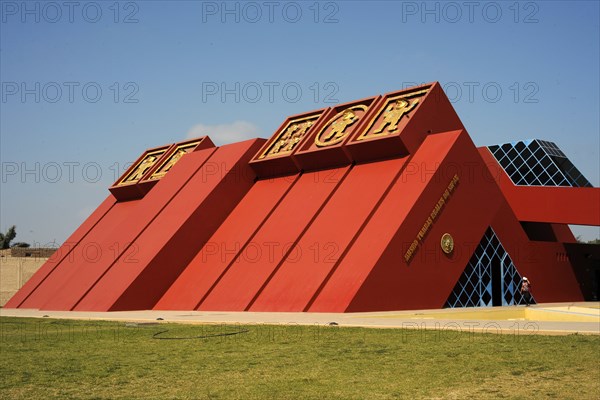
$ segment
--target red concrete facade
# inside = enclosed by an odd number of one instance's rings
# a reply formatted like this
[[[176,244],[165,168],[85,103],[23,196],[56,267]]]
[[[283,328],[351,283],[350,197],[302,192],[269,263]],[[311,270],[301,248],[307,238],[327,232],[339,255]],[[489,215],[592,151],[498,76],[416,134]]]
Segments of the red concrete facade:
[[[591,293],[586,274],[576,272],[575,240],[567,224],[600,225],[600,189],[587,187],[515,186],[487,148],[476,148],[438,83],[434,83],[288,117],[269,140],[257,139],[216,147],[207,137],[147,150],[110,189],[111,194],[9,302],[6,307],[51,310],[105,311],[151,309],[172,310],[346,312],[436,308],[447,306],[450,297],[487,231],[492,231],[520,277],[526,275],[535,285],[535,301],[583,301],[583,291]]]

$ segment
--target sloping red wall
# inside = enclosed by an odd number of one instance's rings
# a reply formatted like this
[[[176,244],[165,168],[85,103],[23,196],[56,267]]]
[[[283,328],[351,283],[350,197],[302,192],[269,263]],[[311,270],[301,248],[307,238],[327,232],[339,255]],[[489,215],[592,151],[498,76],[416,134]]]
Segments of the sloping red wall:
[[[201,165],[174,197],[133,241],[132,246],[144,250],[137,253],[136,262],[130,262],[124,257],[119,257],[107,273],[103,276],[77,305],[73,310],[108,311],[142,309],[151,309],[165,291],[177,277],[253,184],[255,175],[248,165],[248,161],[259,149],[264,141],[256,139],[220,147],[213,153],[208,161],[203,163],[203,155],[199,152],[186,155],[167,176],[182,174]]]
[[[309,307],[308,311],[328,312],[362,311],[366,309],[397,310],[400,303],[405,310],[420,304],[425,308],[440,301],[440,291],[451,290],[466,263],[461,261],[470,257],[469,251],[455,251],[451,257],[442,256],[439,244],[441,235],[447,230],[454,236],[456,246],[464,242],[478,242],[487,227],[484,215],[497,206],[498,199],[485,205],[476,199],[470,200],[475,183],[465,178],[469,175],[461,173],[477,153],[464,131],[456,131],[429,136],[409,161],[397,182],[384,199],[347,254]],[[419,247],[408,264],[404,259],[404,255],[426,220],[455,173],[462,179],[426,235],[424,244]],[[464,218],[464,211],[471,215],[469,222],[449,226],[447,222],[457,215]],[[432,286],[431,290],[425,290],[415,282],[425,283]],[[449,267],[454,263],[460,267],[453,270]]]
[[[197,308],[201,310],[213,310],[242,311],[246,309],[274,274],[282,261],[291,253],[293,246],[315,218],[322,208],[348,173],[349,167],[344,167],[325,171],[304,173],[298,180],[261,227],[252,240],[258,250],[256,256],[240,258],[239,262],[233,263],[227,272]]]
[[[233,264],[244,258],[252,260],[262,251],[252,239],[257,231],[297,180],[299,175],[288,176],[261,180],[255,183],[248,193],[240,202],[214,234],[198,253],[154,307],[154,309],[173,310],[187,310],[196,309],[201,302]]]
[[[60,262],[54,270],[21,305],[22,308],[32,308],[58,310],[69,310],[81,297],[94,282],[99,269],[108,267],[114,259],[115,253],[119,251],[120,242],[114,228],[119,226],[133,214],[139,213],[138,201],[118,202],[111,209],[94,227],[85,238],[78,242],[69,255]]]
[[[292,256],[283,260],[277,271],[249,308],[250,311],[304,311],[312,298],[334,269],[338,262],[350,247],[353,241],[386,192],[399,174],[406,160],[405,158],[354,166],[302,237],[295,244],[291,252]]]
[[[130,248],[130,244],[148,225],[178,192],[196,170],[207,161],[215,150],[208,149],[196,152],[197,163],[191,164],[176,165],[171,172],[155,186],[153,190],[142,199],[117,203],[110,212],[96,226],[92,232],[76,246],[71,257],[64,260],[55,271],[30,297],[22,306],[26,308],[36,308],[52,310],[71,310],[122,254],[131,263],[137,262],[138,253],[147,249]]]
[[[96,209],[75,231],[43,265],[25,284],[5,305],[6,308],[19,308],[23,303],[67,257],[72,257],[74,248],[95,228],[99,221],[107,215],[115,205],[116,199],[110,194]]]

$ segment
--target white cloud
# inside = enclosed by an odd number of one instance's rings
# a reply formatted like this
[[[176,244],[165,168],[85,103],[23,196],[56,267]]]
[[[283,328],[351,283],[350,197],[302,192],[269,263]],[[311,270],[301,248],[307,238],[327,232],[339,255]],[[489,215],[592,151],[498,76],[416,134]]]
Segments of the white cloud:
[[[212,141],[219,146],[225,144],[251,139],[257,137],[259,131],[258,127],[251,123],[246,121],[235,121],[228,124],[209,125],[201,124],[194,125],[187,133],[187,138],[194,138],[202,136],[209,136]]]

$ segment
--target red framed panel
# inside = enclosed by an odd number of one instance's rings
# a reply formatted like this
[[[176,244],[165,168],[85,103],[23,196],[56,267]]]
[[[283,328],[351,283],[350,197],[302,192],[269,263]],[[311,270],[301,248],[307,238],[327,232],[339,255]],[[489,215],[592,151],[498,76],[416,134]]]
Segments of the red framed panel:
[[[216,147],[212,141],[208,136],[198,138],[189,140],[172,145],[160,160],[154,164],[148,172],[137,184],[139,193],[140,192],[144,195],[149,192],[154,185],[169,172],[172,167],[185,155],[199,150]]]
[[[117,200],[122,201],[142,198],[145,193],[141,191],[137,183],[149,176],[152,168],[157,164],[163,161],[164,157],[174,145],[166,145],[146,150],[109,189],[109,190]]]
[[[350,164],[352,160],[343,149],[346,142],[360,126],[362,121],[368,114],[371,106],[376,103],[380,96],[376,96],[342,104],[329,109],[324,116],[321,123],[313,129],[307,139],[300,144],[292,157],[301,170],[314,170]]]
[[[250,166],[254,169],[259,178],[278,176],[299,172],[299,168],[290,157],[312,132],[321,124],[328,109],[322,109],[291,116],[286,119],[250,162]]]
[[[356,134],[349,140],[344,148],[354,161],[361,162],[398,156],[405,156],[416,151],[427,135],[442,132],[464,129],[463,125],[443,91],[440,84],[436,82],[386,94],[373,106],[372,110],[358,129]]]

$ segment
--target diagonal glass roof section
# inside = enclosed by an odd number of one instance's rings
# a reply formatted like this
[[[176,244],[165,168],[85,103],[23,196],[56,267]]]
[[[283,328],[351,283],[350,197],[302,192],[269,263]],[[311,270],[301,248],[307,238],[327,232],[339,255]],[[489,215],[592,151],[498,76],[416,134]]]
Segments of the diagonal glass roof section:
[[[591,183],[587,180],[566,156],[555,143],[536,139],[532,139],[496,145],[487,147],[511,179],[515,185],[532,186],[556,186],[579,187],[592,187]]]

